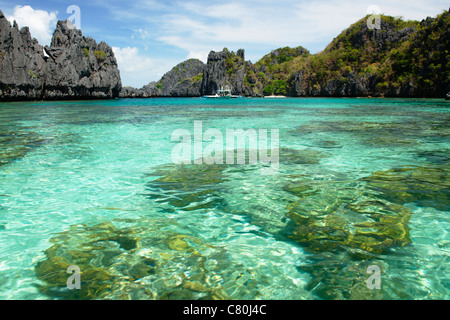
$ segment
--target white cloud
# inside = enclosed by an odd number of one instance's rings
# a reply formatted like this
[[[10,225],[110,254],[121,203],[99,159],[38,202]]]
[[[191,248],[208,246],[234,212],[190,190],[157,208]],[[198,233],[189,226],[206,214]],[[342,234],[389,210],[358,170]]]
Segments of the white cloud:
[[[25,5],[27,6],[17,6],[15,7],[12,15],[6,17],[12,24],[14,20],[18,23],[20,29],[21,28],[27,26],[29,27],[31,35],[38,40],[41,45],[46,45],[50,44],[53,32],[56,25],[58,11],[49,12],[42,10],[34,10],[31,6]]]
[[[116,58],[119,65],[120,70],[127,72],[133,72],[141,70],[145,70],[146,71],[150,70],[153,65],[152,59],[139,55],[138,48],[134,47],[124,47],[126,48],[113,47],[114,54]]]
[[[204,62],[205,63],[207,62],[207,58],[209,53],[211,50],[207,50],[199,51],[190,50],[188,55],[187,58],[188,59],[197,59]]]
[[[356,2],[352,0],[311,1],[295,0],[260,1],[252,0],[244,2],[235,0],[225,2],[214,2],[200,3],[196,1],[188,1],[179,3],[178,10],[174,13],[167,13],[161,21],[161,32],[158,40],[188,51],[188,56],[204,56],[204,48],[219,49],[225,46],[236,48],[265,48],[266,53],[272,49],[282,46],[296,46],[301,45],[314,52],[324,49],[327,44],[343,30],[367,14],[367,9],[374,4],[380,7],[382,13],[390,15],[419,20],[441,13],[448,5],[443,1],[436,0],[428,1],[400,0],[395,2],[390,0],[365,0]],[[248,51],[250,59],[255,60],[260,58]]]
[[[141,55],[137,47],[128,47],[122,48],[116,47],[112,47],[115,56],[121,73],[121,79],[124,86],[131,86],[139,88],[148,83],[153,79],[160,79],[164,73],[170,70],[175,65],[173,60],[160,60],[154,59]]]
[[[138,38],[142,40],[146,40],[150,39],[151,34],[150,33],[148,30],[145,30],[141,28],[134,30],[134,32],[131,37],[133,39]]]
[[[254,48],[260,47],[263,52],[267,53],[271,50],[283,46],[296,46],[301,45],[309,49],[315,44],[320,43],[317,47],[323,48],[341,30],[365,15],[367,8],[355,6],[339,6],[333,7],[333,2],[327,4],[319,3],[302,2],[287,0],[267,1],[263,4],[254,1],[240,2],[233,2],[201,5],[193,2],[186,2],[181,5],[183,10],[179,10],[176,14],[166,14],[161,25],[161,34],[158,39],[164,43],[184,49],[188,52],[188,57],[195,57],[205,61],[205,57],[210,50],[221,50],[224,46],[233,49],[253,47]],[[247,50],[248,58],[255,61],[262,57]]]

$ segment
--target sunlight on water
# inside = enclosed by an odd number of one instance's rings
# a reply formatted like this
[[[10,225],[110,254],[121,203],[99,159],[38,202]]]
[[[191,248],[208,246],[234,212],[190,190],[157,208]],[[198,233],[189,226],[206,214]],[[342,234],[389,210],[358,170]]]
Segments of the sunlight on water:
[[[244,99],[223,101],[195,99],[150,99],[140,100],[14,103],[0,104],[0,299],[449,299],[450,127],[449,103],[439,100],[363,99]],[[194,133],[194,121],[202,121],[203,132],[212,127],[226,134],[226,129],[279,129],[279,169],[271,175],[261,175],[261,163],[241,165],[173,165],[170,154],[177,143],[171,141],[171,134],[179,128]],[[81,270],[81,290],[67,290],[68,265],[78,265]],[[381,289],[369,290],[367,268],[373,264],[380,268]]]

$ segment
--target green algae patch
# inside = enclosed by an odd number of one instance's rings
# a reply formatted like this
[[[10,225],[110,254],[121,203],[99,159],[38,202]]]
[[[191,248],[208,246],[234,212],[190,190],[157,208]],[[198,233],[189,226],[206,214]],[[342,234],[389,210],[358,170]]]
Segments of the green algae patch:
[[[47,284],[39,287],[40,292],[52,298],[82,300],[102,298],[109,292],[114,281],[114,276],[108,268],[112,263],[113,259],[122,253],[120,242],[125,243],[128,238],[131,231],[122,232],[116,229],[111,224],[101,224],[87,229],[89,232],[85,234],[84,227],[78,226],[73,226],[66,233],[62,233],[51,240],[55,244],[45,251],[46,259],[38,263],[35,268],[36,277]],[[71,265],[76,265],[81,269],[82,273],[80,290],[68,290],[66,282],[68,277],[67,268]],[[100,232],[95,235],[90,232]]]
[[[44,144],[48,141],[37,133],[32,131],[27,131],[23,130],[13,131],[8,130],[0,129],[0,166],[7,164],[15,160],[23,158],[26,154],[35,148]]]
[[[368,290],[365,281],[368,276],[366,272],[368,265],[373,263],[383,265],[383,260],[395,258],[395,252],[411,243],[409,224],[412,213],[404,204],[411,203],[446,211],[450,208],[450,184],[449,165],[446,163],[427,167],[408,167],[376,172],[367,177],[356,180],[329,181],[311,180],[306,176],[299,175],[292,178],[293,181],[285,186],[284,190],[298,198],[286,206],[287,214],[293,226],[286,230],[288,237],[300,244],[310,255],[307,262],[298,267],[312,276],[306,287],[323,299],[383,299],[395,297],[401,294],[406,299],[411,297],[395,288],[395,281],[385,283],[388,289],[378,290]]]
[[[244,151],[244,164],[238,164],[237,162],[239,155],[242,150],[234,150],[234,164],[226,163],[226,155],[224,151],[223,164],[195,164],[181,165],[169,164],[158,167],[147,176],[158,177],[146,184],[149,198],[161,203],[166,203],[173,207],[189,211],[201,209],[211,209],[217,207],[223,207],[225,204],[222,195],[224,188],[223,184],[229,180],[228,172],[240,172],[244,173],[261,168],[262,166],[258,164],[259,157],[254,158],[255,162],[254,164],[250,156],[251,150]],[[325,153],[311,149],[305,149],[299,150],[288,148],[281,148],[276,150],[279,156],[278,162],[283,165],[301,165],[318,164],[322,158],[328,156]],[[269,157],[273,154],[274,150],[263,150]]]
[[[344,132],[365,135],[385,134],[394,136],[413,137],[419,136],[424,137],[448,137],[450,133],[448,126],[449,117],[445,115],[440,114],[424,121],[418,121],[413,119],[402,121],[391,121],[383,122],[363,121],[359,122],[349,121],[320,121],[307,123],[290,132],[293,134],[297,135],[321,132]]]
[[[205,208],[212,208],[221,204],[222,200],[220,196],[221,183],[226,181],[223,170],[227,169],[225,165],[219,165],[215,164],[211,165],[205,164],[200,165],[169,165],[161,167],[151,174],[153,176],[161,176],[146,185],[150,192],[149,197],[159,202],[166,202],[172,206],[186,210],[193,210]]]
[[[372,254],[379,254],[388,252],[391,248],[404,246],[410,242],[408,223],[411,213],[407,208],[387,201],[376,200],[363,194],[363,190],[355,188],[340,186],[327,186],[321,184],[308,188],[304,185],[290,187],[291,192],[297,193],[300,199],[288,205],[288,216],[295,224],[290,237],[312,252],[325,252],[345,248],[353,248],[362,250]]]
[[[381,290],[369,290],[366,285],[366,280],[368,276],[366,271],[369,264],[382,263],[382,257],[393,253],[399,248],[404,247],[411,243],[410,232],[408,224],[412,214],[409,209],[399,204],[378,197],[378,193],[370,189],[365,182],[360,180],[338,181],[311,181],[298,176],[299,181],[290,183],[285,187],[286,191],[296,196],[297,200],[287,205],[287,217],[291,219],[292,226],[286,230],[287,236],[295,241],[309,253],[308,260],[300,265],[299,269],[309,274],[311,278],[306,287],[322,299],[383,299],[389,296],[389,291]]]
[[[439,150],[433,150],[421,151],[416,153],[418,157],[422,158],[433,164],[441,165],[450,163],[450,149],[443,149]]]
[[[231,299],[222,288],[223,279],[227,276],[220,273],[229,265],[226,250],[220,247],[214,247],[193,236],[162,230],[167,224],[166,220],[148,220],[140,219],[133,221],[127,219],[125,227],[117,228],[115,224],[123,224],[123,220],[116,220],[92,226],[80,225],[73,226],[51,239],[53,245],[45,251],[45,258],[35,265],[35,274],[42,284],[38,286],[39,291],[50,298],[75,300],[108,299],[182,299],[186,300],[199,299]],[[81,289],[68,289],[66,284],[69,276],[66,269],[72,265],[80,267]]]
[[[342,145],[336,141],[332,140],[318,140],[314,145],[319,148],[326,149],[336,149],[341,148],[344,146]]]
[[[280,164],[302,164],[306,165],[311,164],[319,164],[321,159],[329,156],[326,153],[312,149],[308,148],[304,149],[280,148],[279,150]]]
[[[402,205],[406,203],[414,202],[422,206],[428,207],[432,207],[439,210],[449,210],[450,206],[450,164],[446,164],[438,166],[401,168],[384,171],[376,172],[362,180],[367,181],[368,188],[376,192],[378,198],[384,199]]]
[[[443,119],[435,119],[434,121],[426,122],[411,121],[399,122],[373,122],[367,121],[363,122],[341,121],[323,121],[307,123],[296,129],[291,131],[291,135],[300,136],[322,132],[346,134],[358,139],[361,143],[370,147],[416,147],[422,143],[425,139],[447,138],[449,134],[448,126]]]
[[[385,290],[372,290],[367,287],[367,277],[368,279],[367,269],[371,264],[380,265],[383,273],[384,266],[382,261],[376,260],[367,261],[355,260],[350,261],[346,253],[332,255],[324,254],[317,254],[306,263],[299,266],[299,269],[310,274],[312,278],[306,288],[322,299],[327,300],[381,300],[389,298]]]
[[[374,147],[387,147],[385,146],[394,147],[415,147],[419,145],[419,143],[416,139],[406,138],[405,137],[401,138],[394,134],[382,134],[370,137],[368,137],[362,142],[366,145]]]

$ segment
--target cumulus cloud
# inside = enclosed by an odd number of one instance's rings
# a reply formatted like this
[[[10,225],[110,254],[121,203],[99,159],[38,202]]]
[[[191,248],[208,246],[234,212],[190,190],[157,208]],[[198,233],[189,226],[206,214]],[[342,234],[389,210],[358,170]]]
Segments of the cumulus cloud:
[[[27,26],[30,30],[31,35],[38,40],[40,44],[45,45],[50,44],[53,32],[57,22],[57,11],[52,12],[48,12],[43,10],[36,10],[29,6],[28,5],[24,6],[19,5],[14,8],[13,14],[5,17],[13,24],[14,19],[18,24],[20,28]]]
[[[134,47],[124,47],[126,48],[112,47],[116,58],[119,65],[120,69],[126,72],[133,72],[141,70],[146,70],[146,71],[150,70],[153,65],[153,63],[151,59],[140,55],[138,48]]]
[[[231,0],[226,3],[213,1],[202,3],[195,1],[185,1],[179,4],[178,11],[166,14],[161,24],[160,41],[183,49],[189,52],[188,56],[199,56],[198,51],[202,52],[204,47],[215,48],[219,49],[223,46],[265,48],[267,53],[267,47],[274,49],[280,46],[296,46],[301,45],[315,52],[324,49],[327,44],[344,29],[367,14],[367,9],[372,5],[376,4],[384,14],[419,20],[438,14],[446,7],[445,1],[435,0],[430,1],[402,0],[397,1],[385,0],[364,0],[356,2],[352,0],[309,1],[301,0],[292,0],[262,1],[251,0],[244,2],[235,0]]]
[[[126,47],[122,48],[118,47],[112,47],[115,56],[121,73],[122,82],[125,87],[129,85],[138,88],[150,82],[150,79],[157,79],[161,78],[163,74],[172,68],[174,61],[152,59],[141,54],[140,53],[138,47]]]

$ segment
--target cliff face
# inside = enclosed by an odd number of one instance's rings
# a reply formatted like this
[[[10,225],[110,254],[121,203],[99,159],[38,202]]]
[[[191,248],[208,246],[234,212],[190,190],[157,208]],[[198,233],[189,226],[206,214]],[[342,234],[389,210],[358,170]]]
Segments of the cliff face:
[[[355,97],[361,96],[410,97],[444,97],[450,89],[449,55],[447,51],[450,46],[450,16],[448,11],[435,18],[428,18],[420,23],[416,21],[404,21],[387,16],[382,16],[381,29],[377,30],[368,30],[366,22],[367,18],[361,20],[342,33],[322,52],[308,58],[301,62],[293,72],[289,84],[290,95],[297,96]]]
[[[198,97],[202,95],[201,86],[205,64],[197,59],[190,59],[175,66],[172,70],[168,72],[157,82],[152,82],[139,89],[128,87],[123,88],[120,94],[120,97],[125,98],[139,98],[162,97]]]
[[[59,21],[52,39],[51,46],[43,48],[36,39],[32,39],[28,28],[19,29],[15,22],[12,27],[0,10],[0,100],[32,100],[108,98],[113,98],[118,96],[122,86],[117,63],[111,48],[104,42],[97,44],[94,39],[84,37],[80,30],[76,30],[69,21]]]
[[[375,95],[385,95],[381,91],[381,85],[376,85],[384,82],[381,72],[382,67],[381,62],[386,60],[387,53],[399,47],[404,42],[408,40],[410,36],[416,29],[412,26],[399,26],[397,21],[383,17],[380,30],[369,30],[366,23],[367,18],[360,20],[342,33],[322,52],[310,57],[301,63],[298,69],[294,71],[289,83],[289,94],[295,96],[351,97]]]
[[[20,31],[16,22],[12,27],[0,10],[0,99],[37,99],[41,98],[43,89],[45,72],[45,61],[43,53],[43,47],[34,39],[32,39],[28,28],[22,28]]]
[[[207,65],[204,72],[201,87],[202,92],[209,95],[215,94],[220,87],[227,85],[226,74],[226,66],[227,52],[224,51],[218,52],[211,51],[208,56]]]
[[[111,47],[104,42],[97,44],[93,38],[83,36],[81,31],[72,27],[70,22],[59,21],[55,30],[51,43],[51,47],[45,47],[45,50],[50,57],[46,66],[46,76],[44,98],[48,99],[81,98],[112,98],[117,97],[122,87],[117,62]]]
[[[184,97],[182,96],[190,97],[201,96],[201,91],[200,87],[205,67],[204,63],[197,59],[190,59],[177,65],[170,71],[166,73],[156,85],[161,91],[161,96],[170,97]]]
[[[211,51],[208,56],[208,60],[203,75],[203,80],[201,86],[201,91],[203,95],[209,95],[214,94],[222,87],[229,87],[234,95],[256,96],[260,95],[256,91],[252,89],[251,84],[246,77],[250,72],[255,73],[255,67],[251,62],[245,61],[245,53],[243,49],[238,50],[237,53],[231,52],[226,48],[222,51],[218,52]]]
[[[120,98],[145,98],[160,97],[161,95],[161,90],[156,86],[157,84],[156,82],[152,82],[139,89],[135,88],[127,86],[128,87],[123,87],[119,95]]]

